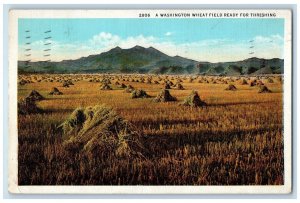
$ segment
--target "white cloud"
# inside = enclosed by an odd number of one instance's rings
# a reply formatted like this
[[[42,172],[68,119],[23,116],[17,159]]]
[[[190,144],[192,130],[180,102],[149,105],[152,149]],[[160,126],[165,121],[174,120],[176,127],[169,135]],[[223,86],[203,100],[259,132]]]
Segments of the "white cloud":
[[[147,47],[152,46],[152,44],[155,44],[158,40],[158,39],[152,36],[150,36],[146,37],[142,35],[140,35],[133,37],[129,37],[121,41],[120,42],[119,46],[123,48],[130,48],[136,45]]]
[[[94,35],[89,41],[90,45],[106,47],[109,46],[113,46],[117,44],[121,41],[120,37],[118,35],[114,35],[110,33],[102,32],[97,35]]]
[[[272,35],[267,37],[265,36],[257,36],[254,38],[254,42],[252,43],[258,43],[256,44],[265,43],[273,43],[271,42],[279,43],[284,41],[282,40],[284,40],[282,36],[278,35]]]
[[[59,42],[51,41],[51,60],[55,61],[59,61],[67,59],[76,59],[82,57],[107,51],[117,46],[126,49],[138,45],[145,47],[149,47],[152,46],[165,53],[171,56],[177,55],[200,61],[208,61],[212,62],[231,61],[242,60],[253,56],[265,58],[276,58],[274,57],[283,58],[283,39],[280,35],[262,36],[256,36],[254,39],[254,48],[250,50],[255,52],[255,54],[249,56],[249,40],[242,41],[238,42],[234,40],[224,39],[201,40],[199,41],[184,43],[175,43],[172,41],[163,41],[160,39],[153,36],[147,36],[141,35],[124,38],[114,34],[105,32],[101,32],[85,42],[76,42],[64,44]],[[43,41],[36,41],[31,45],[32,49],[32,60],[44,60],[43,51]],[[24,48],[25,44],[19,47],[19,60],[25,60]]]
[[[167,32],[166,31],[165,36],[170,36],[174,33],[170,32]]]

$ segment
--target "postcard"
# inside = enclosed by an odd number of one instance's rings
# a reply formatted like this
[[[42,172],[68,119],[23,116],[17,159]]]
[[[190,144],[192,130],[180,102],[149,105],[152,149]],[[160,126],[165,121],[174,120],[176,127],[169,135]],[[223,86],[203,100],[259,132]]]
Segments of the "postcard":
[[[292,24],[291,10],[278,9],[252,10],[229,9],[225,10],[124,10],[11,10],[9,16],[9,192],[14,193],[49,194],[245,194],[285,194],[291,192],[292,138],[291,122]]]

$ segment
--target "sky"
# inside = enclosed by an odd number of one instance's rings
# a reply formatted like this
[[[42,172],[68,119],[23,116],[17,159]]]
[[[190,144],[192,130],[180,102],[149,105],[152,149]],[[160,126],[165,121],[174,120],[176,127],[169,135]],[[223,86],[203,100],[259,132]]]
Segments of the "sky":
[[[284,40],[284,19],[251,18],[192,18],[173,18],[169,19],[155,18],[148,19],[142,18],[111,18],[107,19],[103,18],[95,19],[90,18],[74,19],[19,19],[18,24],[18,60],[45,61],[45,60],[58,61],[78,58],[107,51],[117,46],[126,49],[139,45],[147,48],[151,46],[171,56],[177,55],[199,61],[220,62],[242,60],[251,57],[268,58],[283,58]],[[47,30],[52,32],[45,33]]]

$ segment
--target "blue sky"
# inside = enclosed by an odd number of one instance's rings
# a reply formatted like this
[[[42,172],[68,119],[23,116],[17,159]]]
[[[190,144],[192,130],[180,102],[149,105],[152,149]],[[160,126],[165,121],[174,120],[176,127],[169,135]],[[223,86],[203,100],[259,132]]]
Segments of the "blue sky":
[[[209,61],[213,62],[238,60],[254,56],[266,58],[283,57],[284,19],[234,19],[226,18],[220,19],[216,18],[212,19],[199,18],[193,19],[182,18],[166,19],[157,18],[147,19],[85,19],[34,19],[19,19],[18,39],[19,45],[19,60],[26,59],[25,54],[25,49],[31,48],[31,60],[44,60],[43,51],[45,48],[45,43],[51,43],[51,54],[50,59],[53,61],[58,61],[66,59],[74,59],[92,54],[97,54],[110,49],[116,46],[123,48],[128,48],[138,45],[147,47],[152,46],[169,55],[178,55],[201,61]],[[52,33],[43,33],[49,29]],[[45,40],[44,38],[49,36],[53,38]],[[30,39],[25,38],[30,35]],[[30,41],[30,45],[25,44]],[[251,56],[248,54],[254,52]]]

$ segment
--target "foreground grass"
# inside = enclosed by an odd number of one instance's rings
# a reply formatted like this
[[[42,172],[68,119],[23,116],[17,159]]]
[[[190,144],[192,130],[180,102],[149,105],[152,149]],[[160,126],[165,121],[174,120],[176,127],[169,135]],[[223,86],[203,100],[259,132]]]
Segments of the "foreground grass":
[[[100,82],[89,82],[85,80],[76,81],[70,88],[63,88],[59,82],[50,82],[42,81],[19,86],[18,94],[19,98],[26,96],[33,88],[39,92],[48,99],[38,102],[39,107],[45,110],[43,114],[19,115],[19,185],[26,185],[170,185],[272,185],[283,184],[283,159],[282,84],[278,82],[266,84],[274,92],[269,94],[258,94],[258,88],[233,82],[238,90],[233,92],[224,91],[226,84],[217,84],[182,81],[185,90],[177,90],[171,89],[170,93],[177,98],[179,102],[161,103],[153,103],[153,97],[162,89],[162,84],[150,84],[124,81],[126,85],[131,84],[134,88],[144,89],[152,98],[140,99],[131,99],[129,94],[112,84],[114,90],[108,91],[100,91]],[[76,107],[94,106],[100,104],[106,104],[114,108],[118,114],[133,124],[144,135],[145,159],[119,158],[112,154],[101,152],[97,154],[68,151],[62,146],[62,132],[58,127]],[[191,108],[177,105],[185,99],[190,93],[192,89],[199,92],[201,99],[208,103],[208,107],[202,108]],[[52,87],[57,87],[65,94],[53,96],[48,94]]]

